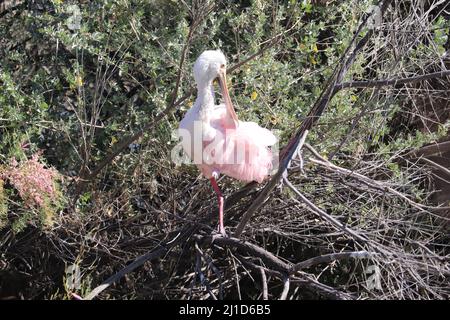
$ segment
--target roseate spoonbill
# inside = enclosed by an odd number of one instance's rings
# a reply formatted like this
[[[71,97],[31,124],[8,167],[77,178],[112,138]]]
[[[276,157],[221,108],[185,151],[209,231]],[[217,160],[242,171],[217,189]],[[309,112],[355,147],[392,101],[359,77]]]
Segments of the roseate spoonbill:
[[[184,150],[197,166],[205,177],[209,178],[218,199],[219,209],[219,230],[221,234],[225,235],[223,220],[224,199],[216,181],[221,173],[236,179],[247,182],[254,181],[261,183],[270,172],[272,168],[272,153],[269,147],[275,144],[277,139],[270,131],[253,122],[244,122],[239,120],[236,114],[228,92],[226,77],[226,58],[220,50],[207,50],[202,53],[195,62],[193,69],[194,76],[197,86],[197,97],[193,106],[186,114],[179,126],[179,134],[182,138],[182,145]],[[224,104],[215,105],[213,81],[218,78]]]

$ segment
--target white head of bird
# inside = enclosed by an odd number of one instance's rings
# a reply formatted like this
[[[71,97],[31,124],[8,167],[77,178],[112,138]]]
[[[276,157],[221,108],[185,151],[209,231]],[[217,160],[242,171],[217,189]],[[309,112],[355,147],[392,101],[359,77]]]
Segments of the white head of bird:
[[[223,53],[219,50],[207,50],[202,53],[197,59],[194,65],[193,71],[195,80],[199,88],[203,88],[212,84],[213,80],[218,77],[226,72],[226,59]]]
[[[213,80],[218,78],[218,80],[223,99],[228,112],[229,117],[225,121],[233,128],[237,127],[238,123],[238,119],[231,101],[227,85],[226,74],[226,59],[224,54],[219,50],[205,50],[197,59],[193,68],[194,78],[197,84],[198,93],[198,97],[197,97],[200,108],[214,107],[214,95]]]

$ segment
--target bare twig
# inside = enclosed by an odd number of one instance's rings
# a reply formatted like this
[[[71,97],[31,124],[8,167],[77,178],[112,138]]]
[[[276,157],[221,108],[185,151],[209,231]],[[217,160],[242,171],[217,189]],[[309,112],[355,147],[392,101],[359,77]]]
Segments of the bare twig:
[[[202,258],[201,257],[203,254],[201,250],[199,248],[197,244],[195,244],[195,246],[197,253],[196,260],[195,269],[200,281],[200,284],[205,286],[208,292],[208,293],[213,300],[218,300],[216,296],[213,292],[209,283],[209,282],[201,269],[201,262]]]
[[[361,81],[354,81],[341,83],[334,86],[334,90],[338,91],[339,90],[349,88],[372,88],[388,86],[394,86],[417,82],[436,78],[440,78],[450,76],[450,70],[441,71],[422,75],[405,78],[389,79],[383,80]]]
[[[283,32],[263,42],[263,45],[260,50],[234,65],[227,70],[228,73],[231,73],[238,69],[243,65],[253,60],[264,53],[265,52],[270,48],[278,44],[283,40],[283,36],[284,36],[290,32],[293,27],[290,28],[290,29]]]
[[[260,270],[261,276],[262,288],[262,292],[263,300],[268,300],[268,289],[266,273],[265,274],[264,268],[261,267]]]
[[[425,146],[422,147],[416,150],[412,150],[403,156],[405,157],[413,158],[426,157],[433,156],[437,155],[442,156],[443,153],[450,152],[450,141],[445,141],[437,143],[436,143]]]
[[[260,271],[262,268],[266,274],[269,274],[277,277],[283,281],[283,292],[280,298],[288,294],[290,288],[285,286],[292,284],[299,286],[303,286],[307,288],[312,291],[334,299],[344,300],[353,299],[351,295],[345,293],[324,284],[323,284],[316,280],[310,275],[301,271],[298,271],[296,276],[292,275],[287,285],[286,278],[287,279],[287,274],[272,269],[268,269],[264,267],[259,266],[247,259],[242,258],[241,260],[243,264],[255,271]]]
[[[427,158],[423,157],[418,160],[421,161],[425,162],[436,169],[446,174],[450,177],[450,170],[443,166]]]
[[[446,210],[450,209],[450,207],[434,207],[421,204],[414,201],[410,199],[405,195],[391,187],[386,185],[382,182],[371,179],[363,175],[348,169],[343,168],[335,165],[330,162],[326,159],[322,157],[317,153],[312,146],[306,144],[305,146],[311,151],[313,152],[314,156],[321,160],[311,159],[311,162],[321,165],[325,168],[332,170],[339,173],[344,174],[349,177],[357,178],[360,181],[367,185],[367,186],[375,188],[381,191],[387,191],[399,197],[407,202],[412,206],[421,211],[432,210]]]
[[[372,253],[365,251],[357,251],[355,252],[344,252],[328,254],[316,257],[311,258],[305,261],[298,263],[291,267],[290,274],[293,274],[300,270],[305,269],[318,264],[325,263],[338,260],[344,260],[352,258],[357,259],[364,259],[372,257],[376,253]]]
[[[273,254],[256,245],[249,242],[234,238],[223,237],[219,235],[214,236],[210,236],[202,238],[203,242],[204,241],[210,242],[217,245],[224,245],[229,247],[233,247],[237,249],[242,253],[247,253],[254,257],[260,258],[265,263],[276,270],[287,273],[291,265],[281,260]]]
[[[185,240],[188,235],[189,235],[191,231],[190,229],[181,234],[179,232],[171,241],[167,243],[162,247],[154,251],[145,254],[139,257],[132,263],[128,265],[115,274],[110,277],[106,280],[100,285],[93,289],[84,299],[86,300],[90,300],[94,298],[99,294],[121,278],[126,274],[134,270],[148,261],[156,259],[160,257],[166,253],[172,248],[179,244],[180,242]]]
[[[214,265],[213,261],[210,256],[205,255],[198,245],[199,244],[195,243],[195,248],[196,250],[200,255],[202,259],[208,266],[208,268],[211,268],[217,277],[219,281],[219,299],[223,299],[223,292],[222,275],[219,269]]]
[[[294,277],[292,279],[290,282],[295,285],[304,286],[327,297],[334,299],[343,300],[351,300],[355,298],[352,295],[342,292],[336,289],[321,283],[314,279],[309,276],[302,274],[302,278],[299,279]]]
[[[300,198],[307,206],[311,211],[340,229],[346,233],[359,240],[363,242],[367,242],[369,240],[364,236],[363,236],[344,225],[338,220],[319,208],[313,203],[309,200],[296,188],[292,184],[287,178],[284,178],[284,181],[289,188],[297,194]],[[296,200],[294,197],[294,201]]]
[[[280,296],[279,300],[286,300],[287,296],[289,292],[290,284],[290,280],[289,276],[285,276],[283,280],[283,290]]]

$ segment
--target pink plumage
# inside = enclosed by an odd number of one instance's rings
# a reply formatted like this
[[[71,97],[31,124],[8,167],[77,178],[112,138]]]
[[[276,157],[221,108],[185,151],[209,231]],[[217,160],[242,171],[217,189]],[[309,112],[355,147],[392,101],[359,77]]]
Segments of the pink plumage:
[[[206,161],[197,165],[205,177],[210,178],[213,176],[213,172],[218,172],[239,180],[248,182],[252,181],[256,181],[260,183],[269,175],[272,168],[272,152],[268,147],[276,143],[276,139],[270,131],[259,126],[253,122],[248,122],[238,121],[237,128],[229,128],[223,120],[223,113],[216,110],[220,107],[225,108],[222,104],[215,109],[210,122],[211,127],[217,131],[213,140],[209,141],[203,140],[203,157]]]

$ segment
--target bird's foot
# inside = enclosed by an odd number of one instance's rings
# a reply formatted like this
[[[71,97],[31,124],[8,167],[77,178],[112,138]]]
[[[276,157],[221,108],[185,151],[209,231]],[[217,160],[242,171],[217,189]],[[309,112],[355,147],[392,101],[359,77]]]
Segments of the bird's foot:
[[[224,228],[223,230],[221,230],[219,231],[222,236],[224,237],[228,237],[227,233],[226,232]]]
[[[217,232],[219,234],[223,236],[221,237],[228,237],[228,236],[224,228],[222,228],[219,226],[218,225]]]

